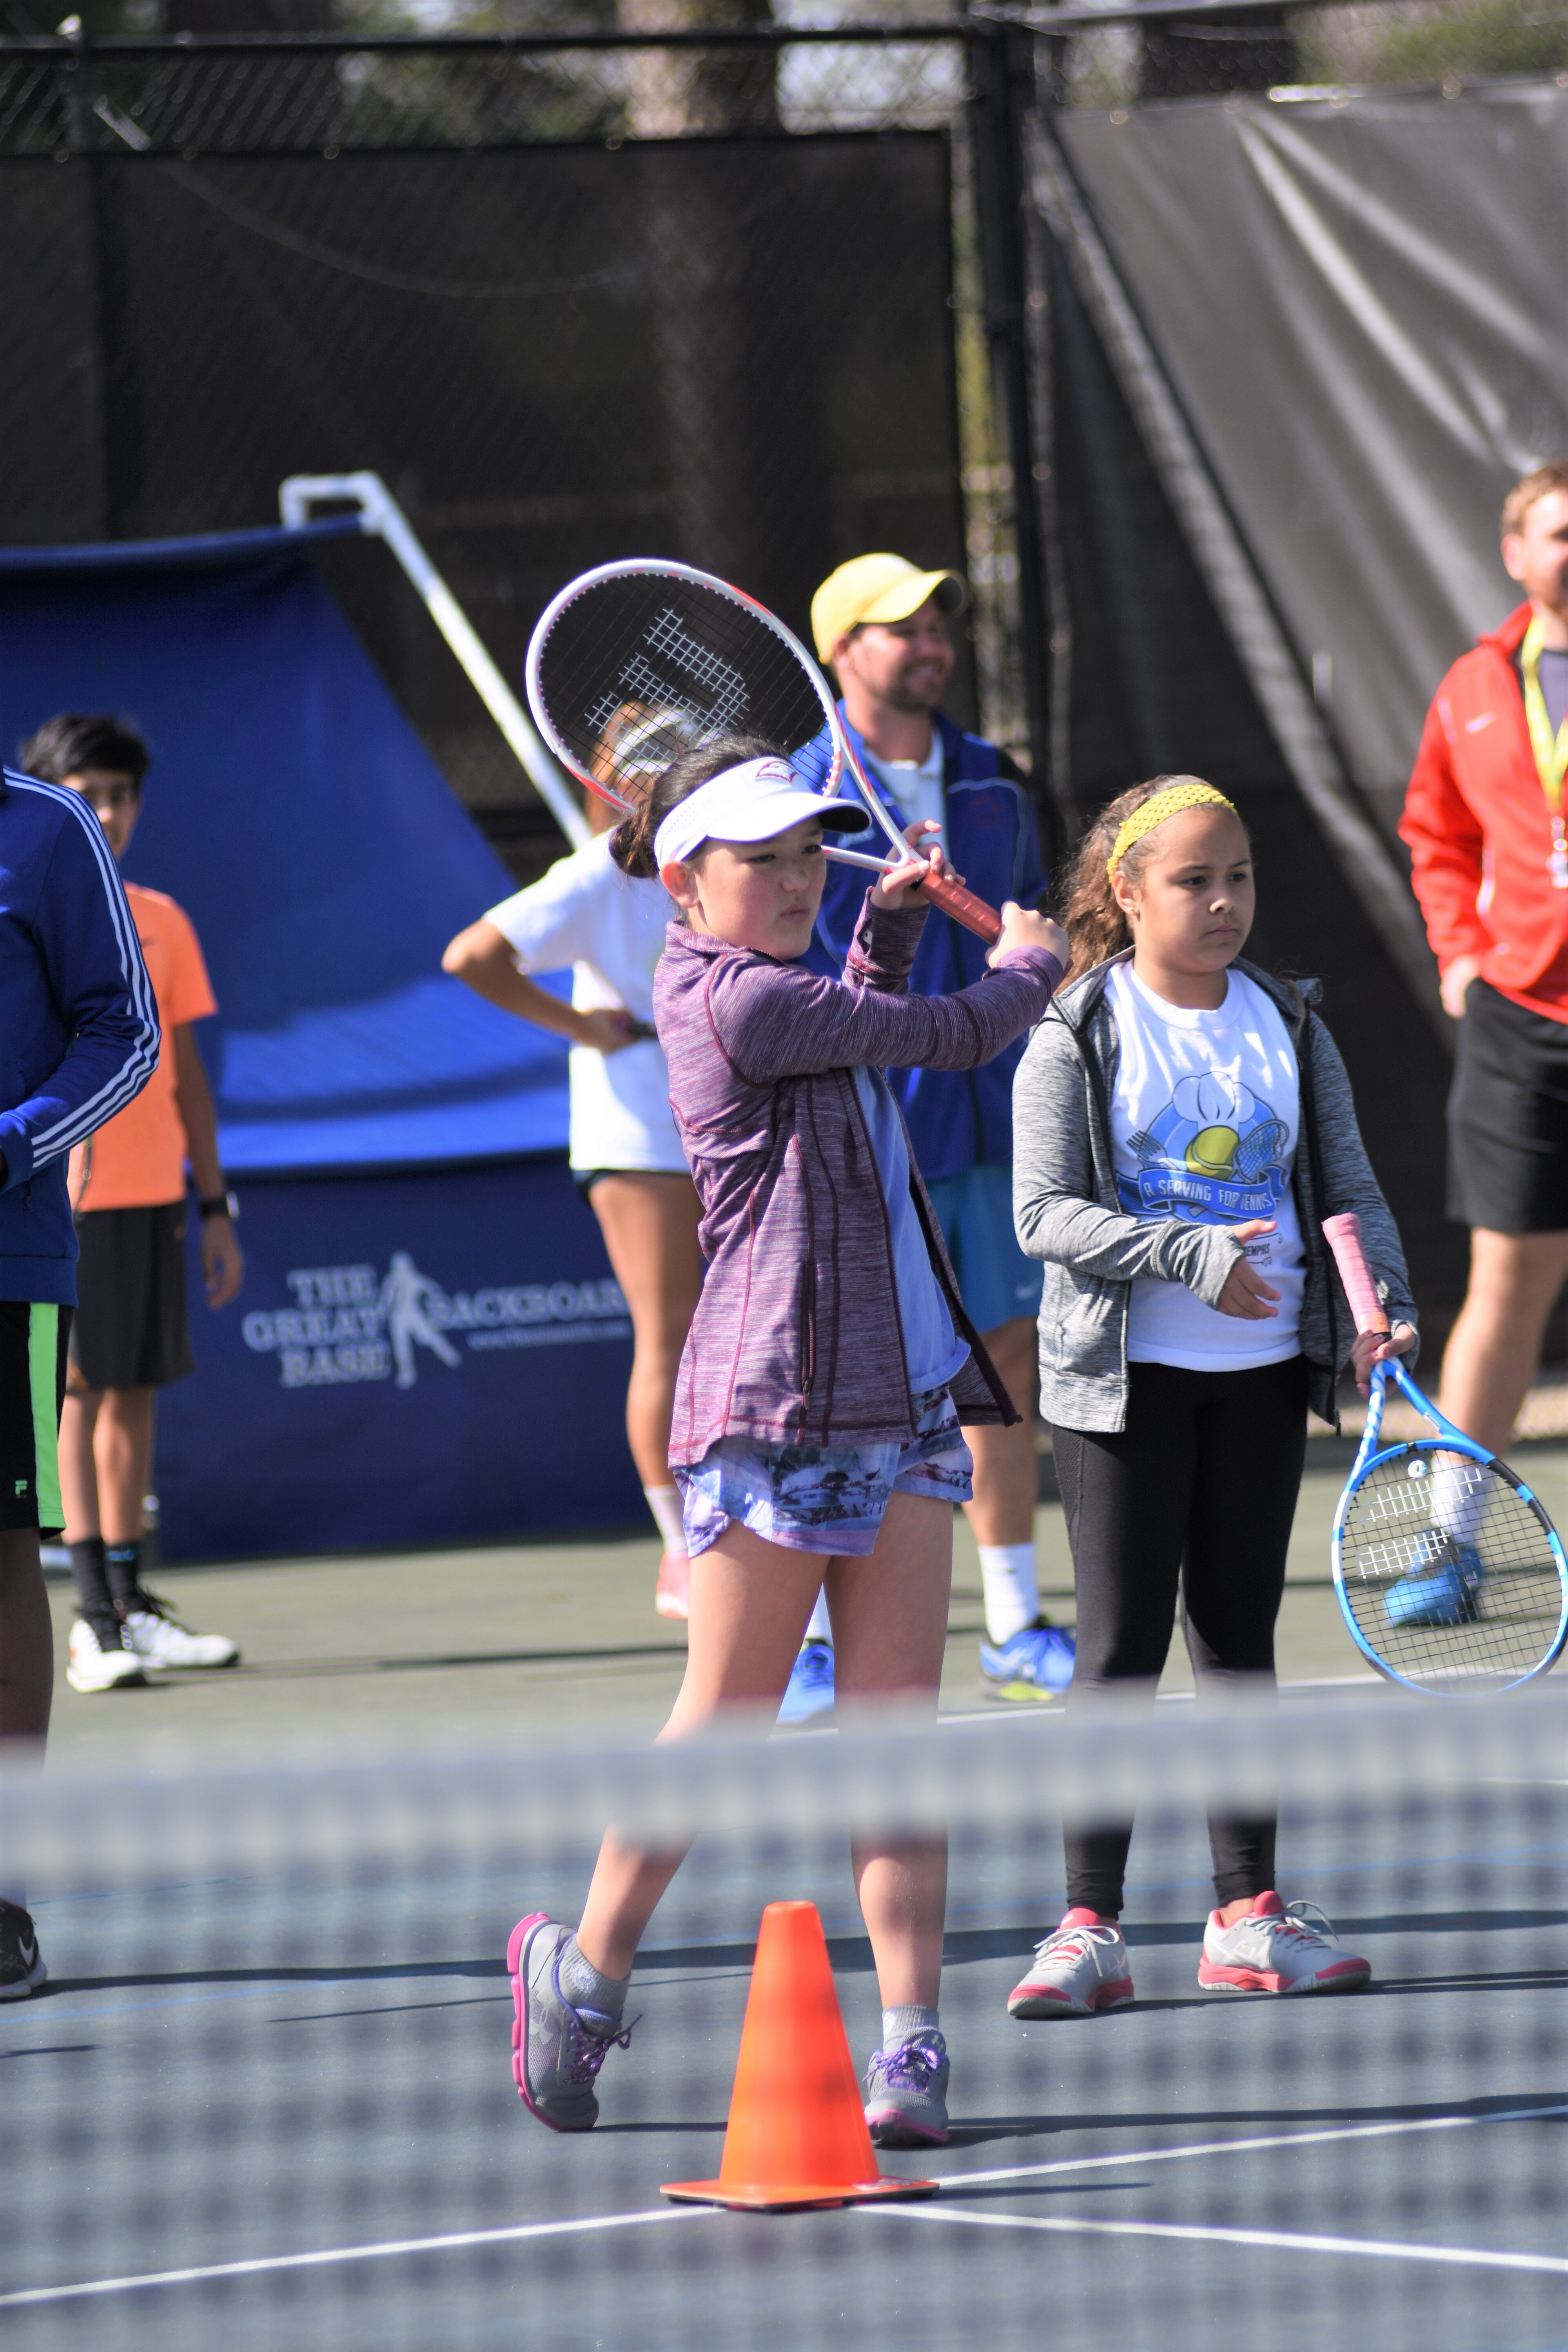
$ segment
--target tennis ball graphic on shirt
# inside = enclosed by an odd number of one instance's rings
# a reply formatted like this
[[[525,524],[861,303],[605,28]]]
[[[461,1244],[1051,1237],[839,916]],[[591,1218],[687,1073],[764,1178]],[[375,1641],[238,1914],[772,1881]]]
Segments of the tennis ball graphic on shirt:
[[[1221,1179],[1231,1173],[1240,1139],[1237,1130],[1227,1126],[1211,1125],[1200,1130],[1188,1143],[1184,1156],[1185,1166],[1192,1173]]]
[[[1231,1070],[1211,1070],[1185,1075],[1173,1086],[1171,1099],[1130,1142],[1141,1171],[1184,1175],[1189,1184],[1178,1192],[1145,1174],[1135,1182],[1117,1178],[1122,1203],[1135,1213],[1173,1215],[1190,1223],[1268,1213],[1286,1187],[1286,1171],[1282,1157],[1289,1139],[1285,1126]]]

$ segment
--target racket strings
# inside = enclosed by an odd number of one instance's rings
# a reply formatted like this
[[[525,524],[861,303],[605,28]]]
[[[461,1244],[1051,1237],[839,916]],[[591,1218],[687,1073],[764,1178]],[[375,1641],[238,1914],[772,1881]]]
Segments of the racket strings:
[[[1422,1444],[1405,1448],[1376,1464],[1350,1498],[1339,1539],[1340,1575],[1346,1602],[1367,1643],[1396,1673],[1414,1683],[1449,1690],[1468,1681],[1496,1685],[1517,1681],[1541,1664],[1555,1643],[1563,1605],[1563,1580],[1546,1517],[1503,1469]]]
[[[762,616],[721,588],[653,570],[589,579],[557,612],[539,646],[533,681],[545,730],[583,779],[622,807],[636,808],[673,758],[720,737],[744,731],[791,757],[823,731],[829,711],[823,692],[795,654]]]

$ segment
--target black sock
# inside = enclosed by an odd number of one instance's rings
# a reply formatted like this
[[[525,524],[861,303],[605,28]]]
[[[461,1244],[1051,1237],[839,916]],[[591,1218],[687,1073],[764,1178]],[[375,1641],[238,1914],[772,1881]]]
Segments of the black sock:
[[[141,1543],[138,1539],[131,1542],[107,1545],[105,1551],[107,1580],[112,1605],[123,1611],[135,1605],[139,1591],[141,1555]]]
[[[70,1543],[68,1547],[79,1608],[83,1615],[88,1617],[115,1614],[106,1574],[106,1546],[100,1535]]]

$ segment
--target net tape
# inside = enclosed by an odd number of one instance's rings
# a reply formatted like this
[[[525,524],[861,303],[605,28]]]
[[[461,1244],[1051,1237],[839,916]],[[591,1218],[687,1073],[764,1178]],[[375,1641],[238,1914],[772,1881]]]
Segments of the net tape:
[[[767,1726],[664,1746],[498,1743],[394,1751],[320,1749],[287,1766],[198,1750],[153,1762],[132,1752],[105,1769],[54,1769],[40,1781],[13,1769],[0,1780],[0,1853],[28,1883],[119,1884],[221,1853],[237,1866],[328,1868],[353,1858],[394,1860],[400,1853],[594,1841],[610,1820],[630,1835],[671,1843],[696,1835],[793,1838],[983,1823],[991,1836],[1027,1832],[1063,1812],[1112,1819],[1148,1804],[1268,1809],[1284,1795],[1306,1804],[1439,1802],[1494,1782],[1568,1784],[1568,1691],[1550,1684],[1503,1701],[1409,1697],[1371,1689],[1353,1703],[1234,1704],[1220,1712],[1176,1703],[1135,1712],[1118,1705],[994,1724],[884,1722],[828,1736],[766,1738]]]

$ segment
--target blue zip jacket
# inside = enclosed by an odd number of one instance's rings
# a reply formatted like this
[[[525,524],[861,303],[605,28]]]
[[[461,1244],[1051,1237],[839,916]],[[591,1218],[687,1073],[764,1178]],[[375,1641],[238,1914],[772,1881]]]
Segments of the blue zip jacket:
[[[1027,791],[997,748],[938,714],[934,721],[942,748],[947,850],[952,864],[972,890],[998,908],[1006,898],[1032,909],[1046,888],[1033,812]],[[1026,1044],[1026,1036],[981,1066],[966,1071],[889,1070],[888,1080],[903,1112],[921,1173],[929,1181],[965,1173],[979,1164],[1012,1165],[1012,1079]],[[986,971],[984,942],[933,908],[923,931],[909,982],[912,992],[949,994],[978,981]],[[841,977],[868,877],[860,868],[830,864],[817,923],[805,960],[809,967],[834,978]],[[831,742],[826,729],[791,762],[805,781],[820,787],[831,765]],[[866,776],[901,830],[904,820],[868,764]],[[865,760],[864,741],[845,719],[846,732],[858,756]],[[875,848],[879,835],[856,845]]]
[[[75,1305],[78,1247],[66,1183],[69,1150],[139,1095],[157,1066],[160,1034],[155,1001],[117,867],[98,816],[79,793],[3,770],[0,783],[0,1150],[5,1154],[5,1180],[0,1188],[0,1299]]]

